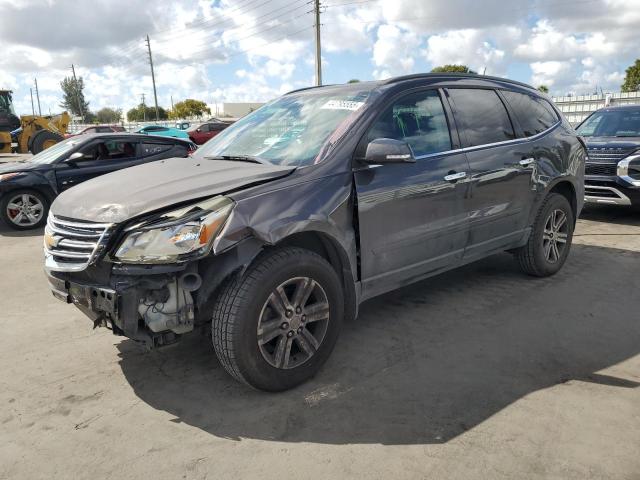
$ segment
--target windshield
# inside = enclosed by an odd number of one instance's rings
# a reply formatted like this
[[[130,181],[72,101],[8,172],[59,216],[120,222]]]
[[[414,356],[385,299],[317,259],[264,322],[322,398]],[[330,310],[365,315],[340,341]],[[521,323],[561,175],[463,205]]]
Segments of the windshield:
[[[357,88],[332,88],[316,89],[287,95],[267,104],[228,127],[200,148],[196,156],[200,158],[225,156],[236,157],[256,157],[271,164],[303,166],[312,164],[326,140],[350,115],[354,115],[364,104],[371,91],[361,86]]]
[[[615,110],[596,112],[585,120],[577,129],[578,134],[585,137],[596,136],[629,137],[640,137],[640,109],[622,109]]]
[[[76,147],[82,140],[71,138],[58,143],[34,156],[28,161],[32,163],[45,164],[52,163]]]

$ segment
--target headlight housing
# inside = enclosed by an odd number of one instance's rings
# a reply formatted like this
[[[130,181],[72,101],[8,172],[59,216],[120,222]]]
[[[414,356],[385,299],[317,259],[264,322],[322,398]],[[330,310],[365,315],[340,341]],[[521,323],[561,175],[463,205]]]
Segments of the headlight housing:
[[[117,260],[126,263],[150,263],[159,264],[180,262],[200,257],[208,253],[214,240],[223,227],[233,208],[233,201],[221,196],[177,210],[166,213],[147,222],[132,227],[116,251],[115,256]]]

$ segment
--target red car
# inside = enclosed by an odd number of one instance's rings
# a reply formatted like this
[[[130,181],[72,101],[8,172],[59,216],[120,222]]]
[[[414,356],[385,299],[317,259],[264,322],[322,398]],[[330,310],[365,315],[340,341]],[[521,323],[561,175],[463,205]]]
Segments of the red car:
[[[230,124],[217,119],[211,119],[211,120],[191,128],[187,131],[191,140],[195,143],[199,145],[203,144],[229,126]]]
[[[119,125],[96,125],[87,127],[80,131],[72,134],[70,133],[66,134],[65,137],[66,138],[72,137],[77,135],[99,133],[126,132],[125,128]]]

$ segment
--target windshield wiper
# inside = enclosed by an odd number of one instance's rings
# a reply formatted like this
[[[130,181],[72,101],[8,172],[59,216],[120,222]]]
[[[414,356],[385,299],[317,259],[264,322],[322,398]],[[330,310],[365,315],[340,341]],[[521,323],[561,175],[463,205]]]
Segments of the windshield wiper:
[[[205,156],[202,158],[213,160],[241,161],[246,162],[268,165],[271,163],[263,159],[255,156],[243,155],[218,155],[216,156]]]

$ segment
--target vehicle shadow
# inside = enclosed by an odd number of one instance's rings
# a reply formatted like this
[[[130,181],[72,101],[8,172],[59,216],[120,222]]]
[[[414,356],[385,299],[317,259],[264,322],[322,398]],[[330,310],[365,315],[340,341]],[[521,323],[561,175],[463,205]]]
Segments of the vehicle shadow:
[[[121,369],[137,396],[154,408],[174,414],[174,421],[187,423],[219,437],[336,444],[367,443],[392,444],[444,443],[477,425],[529,393],[570,381],[598,382],[623,388],[636,388],[639,384],[631,380],[595,373],[640,353],[640,323],[637,318],[638,300],[627,292],[640,268],[640,259],[635,253],[576,244],[566,267],[555,277],[542,280],[521,275],[510,255],[504,253],[369,301],[363,305],[358,319],[346,325],[331,359],[315,379],[291,391],[273,395],[252,390],[230,378],[216,360],[208,339],[196,335],[169,349],[144,354],[131,340],[119,343]]]
[[[15,230],[9,227],[0,219],[0,236],[9,237],[26,237],[43,236],[44,231],[44,227],[39,228],[30,230]]]
[[[580,219],[599,222],[633,226],[640,226],[640,210],[634,207],[602,205],[588,205],[581,211]]]

